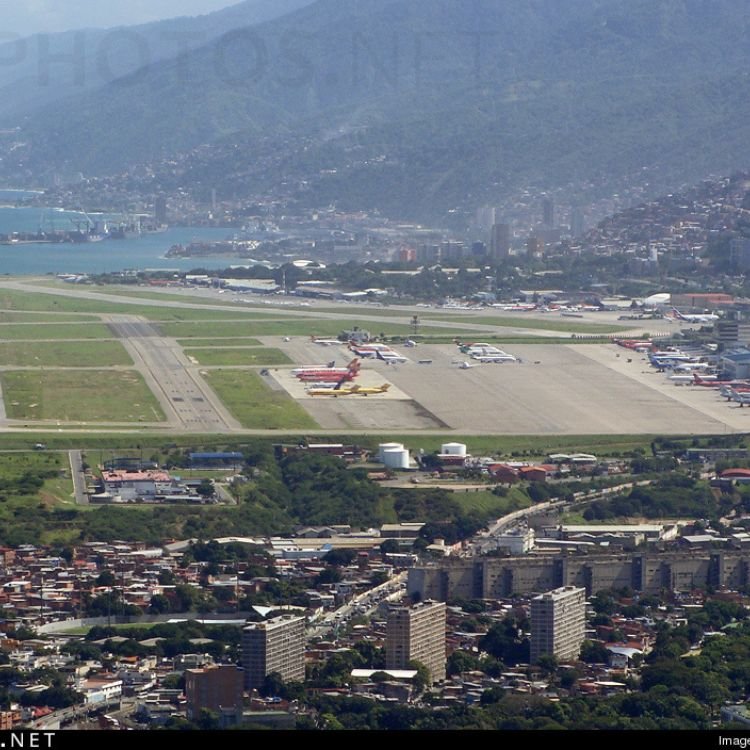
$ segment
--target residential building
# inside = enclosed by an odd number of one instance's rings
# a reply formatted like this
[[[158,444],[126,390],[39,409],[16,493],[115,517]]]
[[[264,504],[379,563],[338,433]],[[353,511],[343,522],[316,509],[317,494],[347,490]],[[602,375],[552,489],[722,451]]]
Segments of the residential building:
[[[187,718],[192,720],[200,715],[201,710],[205,709],[218,713],[223,724],[237,723],[242,718],[244,675],[243,670],[233,665],[211,665],[200,669],[188,669],[185,673],[185,688],[187,700]]]
[[[444,680],[446,675],[446,607],[444,602],[427,601],[411,606],[394,606],[390,608],[387,621],[386,644],[386,668],[391,669],[406,669],[412,661],[420,661],[429,671],[433,683]]]
[[[284,682],[297,681],[304,681],[305,675],[304,653],[305,649],[305,623],[304,618],[291,615],[283,615],[264,622],[254,623],[244,628],[242,647],[242,664],[245,671],[245,685],[247,689],[253,689],[261,686],[266,676],[274,672],[279,673]]]
[[[531,602],[531,663],[537,662],[541,656],[548,655],[554,656],[561,661],[570,661],[578,658],[585,634],[585,606],[586,594],[585,589],[571,586],[567,586],[550,591],[533,598]]]

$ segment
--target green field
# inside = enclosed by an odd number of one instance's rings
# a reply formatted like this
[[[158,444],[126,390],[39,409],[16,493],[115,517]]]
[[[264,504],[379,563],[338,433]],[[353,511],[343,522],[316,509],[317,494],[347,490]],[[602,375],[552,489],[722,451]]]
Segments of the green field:
[[[106,294],[101,294],[101,299],[95,299],[58,295],[31,289],[27,292],[0,288],[0,311],[5,310],[19,312],[108,313],[121,313],[141,316],[153,320],[203,320],[226,319],[237,320],[256,316],[261,319],[278,318],[283,312],[247,310],[238,305],[227,305],[225,310],[193,309],[186,307],[157,306],[139,303],[136,298],[133,303],[110,301]],[[189,299],[181,300],[184,305],[193,304]],[[92,288],[86,292],[96,292]]]
[[[269,389],[260,377],[251,371],[216,370],[207,372],[204,377],[230,412],[239,420],[243,427],[261,429],[297,429],[316,428],[317,424],[313,420],[292,397],[285,393]]]
[[[32,324],[0,324],[0,340],[61,340],[84,339],[102,339],[113,338],[112,332],[103,323],[34,323]]]
[[[411,336],[413,328],[405,324],[395,324],[384,322],[343,319],[338,320],[292,317],[284,320],[235,322],[204,321],[188,322],[168,322],[158,325],[164,335],[180,339],[220,337],[265,336],[315,336],[336,337],[344,329],[352,329],[355,325],[376,335],[383,333],[387,336]],[[464,329],[456,329],[424,326],[420,329],[424,335],[459,337],[466,335],[480,336],[484,334],[468,327]]]
[[[28,420],[57,420],[73,422],[101,421],[106,422],[156,422],[164,420],[164,416],[155,398],[139,373],[134,371],[120,372],[97,370],[84,373],[68,371],[3,372],[0,376],[7,415],[10,419]]]
[[[17,312],[5,310],[0,310],[0,324],[13,323],[38,323],[51,322],[55,323],[70,322],[96,322],[100,319],[94,315],[67,313],[27,312]]]
[[[259,347],[249,347],[245,348],[229,348],[225,349],[217,348],[188,349],[184,350],[186,356],[195,358],[200,364],[210,366],[272,366],[289,364],[293,363],[288,356],[279,349]]]
[[[421,317],[422,323],[426,321],[443,321],[462,322],[468,325],[475,324],[519,328],[589,334],[621,332],[633,328],[615,324],[578,322],[579,319],[540,318],[481,315],[452,315],[445,313],[429,313]]]
[[[459,503],[465,511],[477,510],[483,513],[492,514],[498,517],[512,511],[531,506],[531,502],[527,495],[514,486],[506,497],[502,497],[495,495],[489,490],[462,492],[455,492],[451,493],[451,499]]]
[[[99,367],[116,366],[121,365],[128,366],[132,365],[132,360],[121,344],[115,341],[55,341],[49,342],[31,341],[19,341],[10,343],[0,343],[0,364],[14,366]]]
[[[262,346],[262,344],[258,339],[250,338],[228,338],[217,337],[208,339],[182,339],[177,342],[182,347],[210,348],[227,347],[247,347]]]

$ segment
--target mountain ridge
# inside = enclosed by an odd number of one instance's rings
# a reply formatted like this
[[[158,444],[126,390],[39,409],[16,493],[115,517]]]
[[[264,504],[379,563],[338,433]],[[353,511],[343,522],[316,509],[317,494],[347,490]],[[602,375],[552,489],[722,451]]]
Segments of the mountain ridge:
[[[236,140],[238,161],[250,161],[270,140],[283,150],[290,173],[313,185],[318,199],[421,216],[439,215],[468,200],[482,200],[532,181],[557,185],[571,176],[584,181],[603,181],[643,170],[663,171],[664,181],[699,179],[703,170],[741,168],[747,157],[742,141],[750,136],[745,99],[750,52],[742,42],[750,31],[750,7],[740,0],[572,0],[564,5],[552,0],[510,0],[500,3],[447,0],[319,0],[279,18],[232,32],[175,59],[152,64],[99,90],[94,103],[73,99],[40,110],[22,125],[26,150],[19,151],[19,169],[51,168],[97,174],[185,155],[197,147],[220,150]],[[249,182],[272,189],[283,177],[258,170]],[[249,187],[229,171],[211,175],[239,192]]]

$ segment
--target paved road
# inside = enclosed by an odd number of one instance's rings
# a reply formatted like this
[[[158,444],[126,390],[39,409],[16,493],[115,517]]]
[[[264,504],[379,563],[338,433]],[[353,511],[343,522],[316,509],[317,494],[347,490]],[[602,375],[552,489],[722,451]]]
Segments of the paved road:
[[[70,450],[68,453],[74,490],[75,500],[76,504],[81,505],[89,505],[89,498],[86,492],[85,474],[83,468],[82,454],[80,450]]]
[[[189,362],[176,342],[163,337],[150,323],[134,316],[110,314],[102,317],[130,354],[136,366],[159,401],[171,427],[179,430],[193,432],[222,433],[240,429],[240,425],[230,414],[203,380],[193,364]]]

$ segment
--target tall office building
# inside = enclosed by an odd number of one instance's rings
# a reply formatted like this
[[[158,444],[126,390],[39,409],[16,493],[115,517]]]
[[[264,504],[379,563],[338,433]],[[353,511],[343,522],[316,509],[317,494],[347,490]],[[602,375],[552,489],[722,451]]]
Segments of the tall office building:
[[[154,220],[157,225],[163,225],[167,223],[167,202],[166,197],[160,196],[155,199]]]
[[[579,237],[583,235],[585,230],[585,217],[582,209],[578,207],[571,209],[570,229],[572,237]]]
[[[542,655],[553,655],[561,661],[570,661],[578,658],[585,634],[585,606],[586,594],[585,589],[568,586],[547,592],[532,599],[531,604],[531,662],[535,663]]]
[[[242,652],[242,665],[245,671],[245,688],[250,689],[259,688],[267,675],[277,672],[285,682],[305,680],[305,623],[304,618],[288,615],[283,615],[267,621],[249,625],[243,629]]]
[[[200,669],[188,669],[185,673],[185,689],[187,700],[187,717],[191,720],[199,716],[202,709],[210,710],[219,714],[222,725],[241,722],[243,703],[243,670],[233,665],[213,665]]]
[[[553,228],[555,225],[555,220],[554,201],[550,198],[544,198],[542,203],[543,223],[547,228]]]
[[[432,683],[444,680],[446,675],[446,605],[442,602],[427,601],[411,606],[392,606],[388,612],[386,639],[386,668],[391,669],[408,669],[410,661],[417,660],[429,670]]]
[[[490,243],[491,257],[495,259],[507,258],[510,254],[511,242],[511,228],[509,224],[495,224],[492,226]]]

